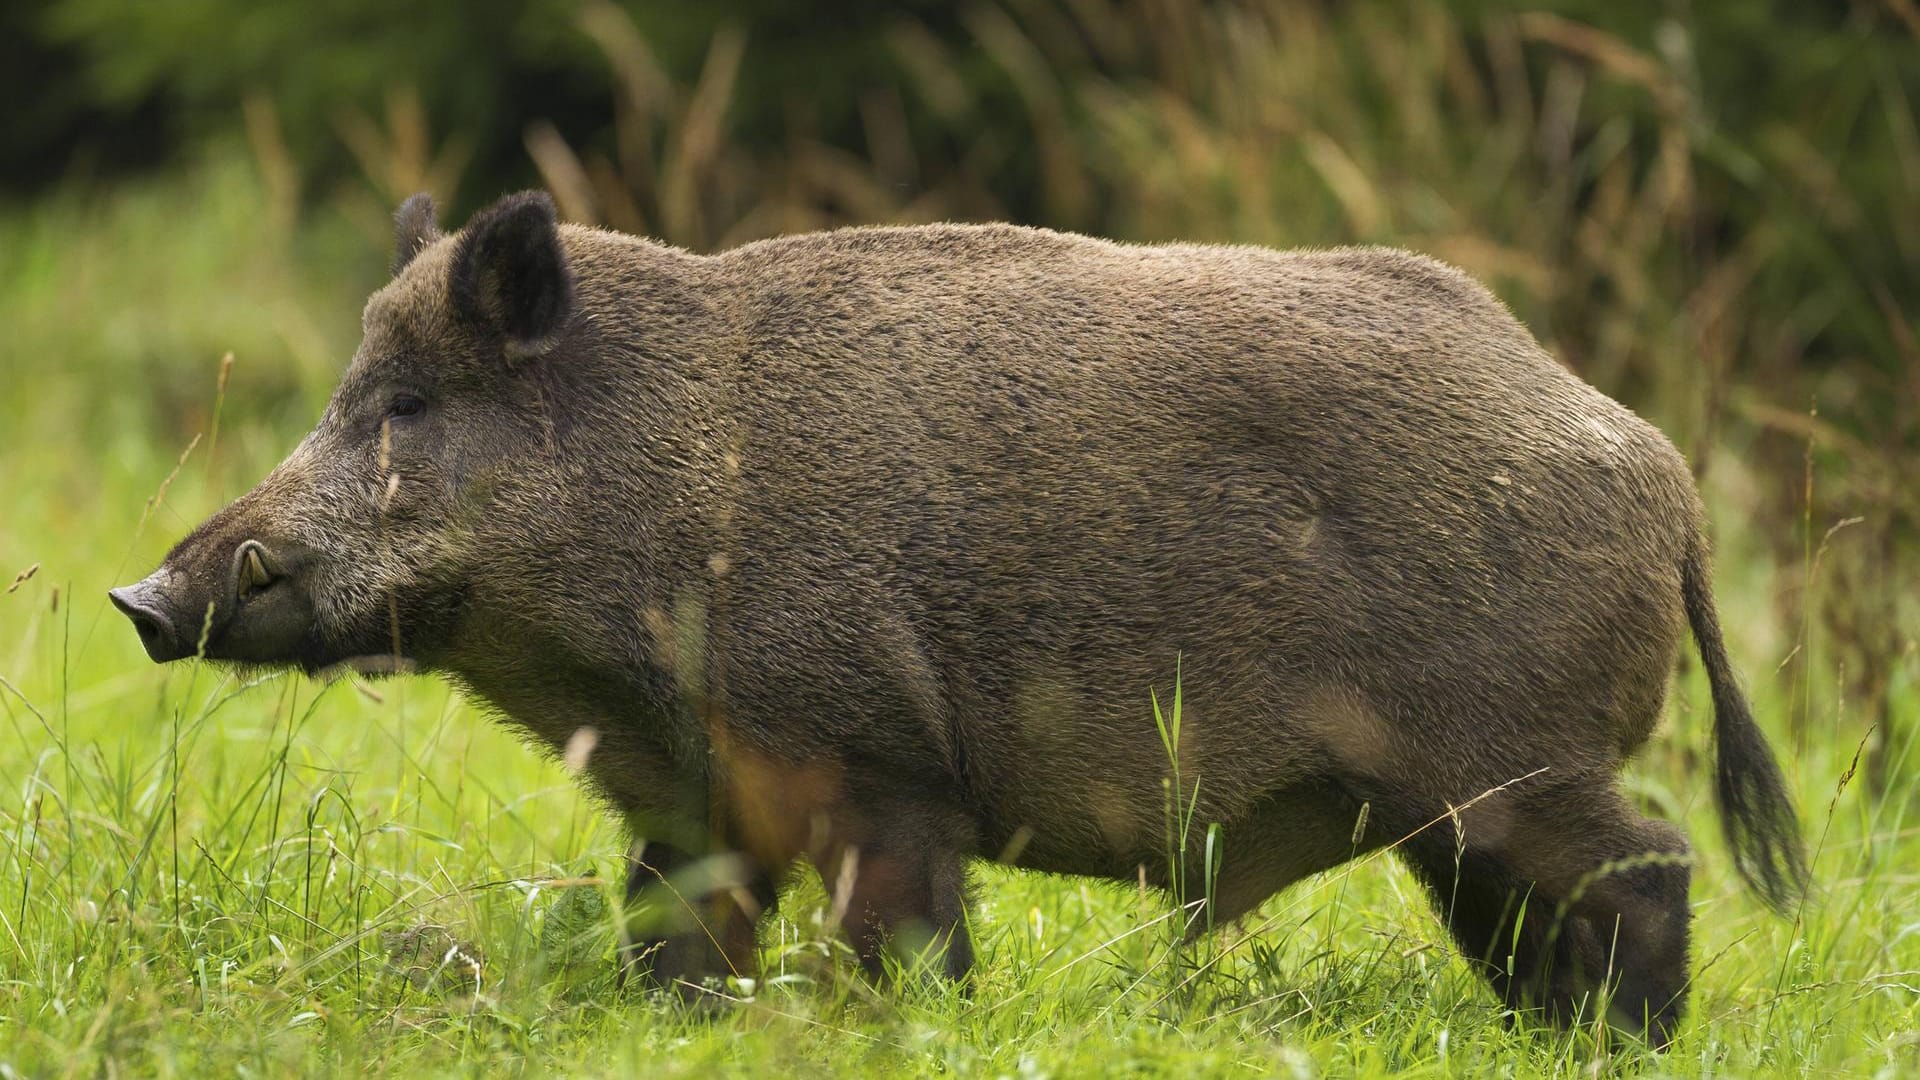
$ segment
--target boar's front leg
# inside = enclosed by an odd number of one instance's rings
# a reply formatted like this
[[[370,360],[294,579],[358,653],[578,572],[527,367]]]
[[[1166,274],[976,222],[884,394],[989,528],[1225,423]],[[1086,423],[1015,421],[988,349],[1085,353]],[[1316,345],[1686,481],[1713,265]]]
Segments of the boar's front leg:
[[[834,842],[818,858],[833,914],[845,930],[869,977],[882,982],[888,977],[888,957],[894,958],[903,974],[936,971],[955,981],[966,981],[974,958],[966,923],[968,901],[965,862],[972,848],[970,823],[960,813],[919,801],[851,799],[858,811],[836,814]]]
[[[756,969],[756,929],[759,916],[773,909],[778,899],[775,883],[763,868],[740,855],[693,856],[678,846],[658,841],[640,841],[630,853],[627,892],[628,921],[645,920],[641,933],[623,926],[619,985],[631,974],[657,986],[696,995],[705,989],[708,977],[752,975]]]

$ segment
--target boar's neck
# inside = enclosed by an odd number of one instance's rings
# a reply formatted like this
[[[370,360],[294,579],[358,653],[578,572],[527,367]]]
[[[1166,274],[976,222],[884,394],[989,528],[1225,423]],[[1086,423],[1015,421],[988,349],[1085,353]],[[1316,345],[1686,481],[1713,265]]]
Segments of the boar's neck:
[[[521,622],[497,620],[485,655],[456,652],[445,672],[454,685],[542,749],[559,758],[584,736],[592,748],[586,759],[586,773],[603,796],[628,817],[665,808],[655,805],[660,794],[673,788],[665,779],[698,770],[698,754],[679,736],[688,730],[684,705],[668,678],[655,666],[613,667],[586,664],[568,654],[570,646]]]
[[[461,618],[444,657],[432,664],[542,745],[559,753],[581,726],[598,731],[597,761],[659,757],[686,775],[703,769],[704,747],[697,723],[708,620],[724,607],[722,579],[737,527],[741,439],[733,393],[743,338],[723,293],[704,283],[700,260],[610,234],[574,236],[573,243],[610,246],[591,258],[577,257],[582,328],[539,374],[548,445],[537,461],[518,462],[492,484],[487,509],[471,523],[479,568],[464,585]],[[600,783],[618,805],[635,801],[626,784]]]

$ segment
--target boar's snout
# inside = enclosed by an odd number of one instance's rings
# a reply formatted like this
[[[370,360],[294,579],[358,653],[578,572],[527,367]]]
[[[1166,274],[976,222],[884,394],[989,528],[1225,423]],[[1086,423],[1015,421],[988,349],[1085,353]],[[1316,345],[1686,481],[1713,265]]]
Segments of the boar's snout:
[[[142,581],[108,591],[112,604],[130,619],[152,661],[163,663],[191,656],[267,663],[296,661],[311,627],[312,606],[293,571],[304,559],[284,557],[257,540],[247,539],[225,553],[185,544],[168,562]]]
[[[137,583],[110,590],[108,595],[114,606],[132,622],[149,657],[158,664],[182,658],[192,652],[192,644],[184,642],[184,636],[177,633],[175,621],[169,613],[170,604],[165,585],[172,575],[170,570],[164,567]]]

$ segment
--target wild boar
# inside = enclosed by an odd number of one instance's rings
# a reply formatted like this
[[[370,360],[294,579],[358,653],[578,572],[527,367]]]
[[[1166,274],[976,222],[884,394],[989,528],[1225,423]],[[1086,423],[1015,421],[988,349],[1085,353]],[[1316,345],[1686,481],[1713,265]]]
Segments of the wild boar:
[[[890,943],[912,939],[964,978],[968,859],[1186,888],[1222,925],[1302,877],[1391,845],[1428,886],[1460,948],[1510,1004],[1566,1022],[1610,999],[1612,1022],[1666,1042],[1687,996],[1689,854],[1680,829],[1639,815],[1617,790],[1616,773],[1654,729],[1686,625],[1711,681],[1718,762],[1714,788],[1737,869],[1773,907],[1788,905],[1806,877],[1798,826],[1781,777],[1735,681],[1711,598],[1701,506],[1685,460],[1658,431],[1557,364],[1489,291],[1446,265],[1404,251],[1122,244],[1005,224],[859,228],[756,242],[708,257],[557,220],[547,195],[504,198],[444,236],[424,195],[399,208],[393,277],[365,306],[363,340],[317,426],[259,485],[189,534],[150,578],[111,593],[157,662],[191,657],[322,670],[345,664],[435,671],[555,752],[587,733],[589,782],[635,829],[631,890],[677,875],[684,918],[634,947],[633,965],[670,984],[752,969],[755,921],[796,859],[815,861],[843,907],[856,951],[877,971]],[[1177,769],[1193,820],[1222,827],[1215,880],[1171,881],[1164,779]],[[1179,745],[1163,747],[1150,705],[1177,677],[1185,700]]]

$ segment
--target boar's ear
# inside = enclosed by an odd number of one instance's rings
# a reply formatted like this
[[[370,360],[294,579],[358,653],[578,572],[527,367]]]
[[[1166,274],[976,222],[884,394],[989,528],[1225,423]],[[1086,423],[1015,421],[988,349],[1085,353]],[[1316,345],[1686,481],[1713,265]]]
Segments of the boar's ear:
[[[431,195],[421,192],[406,199],[395,213],[395,247],[392,272],[396,278],[419,252],[442,236],[436,221],[436,209]]]
[[[509,354],[520,356],[540,355],[555,342],[571,313],[573,279],[561,242],[554,203],[545,192],[534,191],[507,196],[475,215],[460,235],[453,258],[449,284],[452,303],[460,319],[505,337]]]

